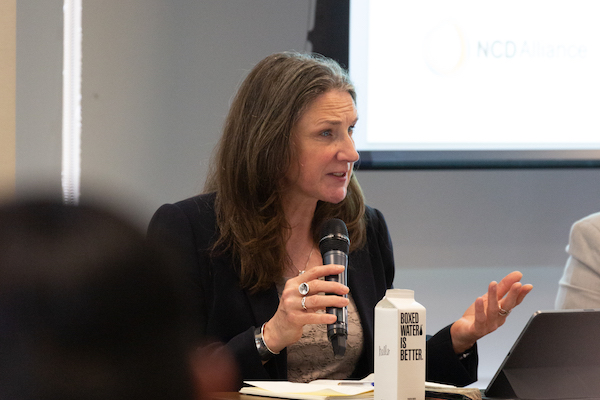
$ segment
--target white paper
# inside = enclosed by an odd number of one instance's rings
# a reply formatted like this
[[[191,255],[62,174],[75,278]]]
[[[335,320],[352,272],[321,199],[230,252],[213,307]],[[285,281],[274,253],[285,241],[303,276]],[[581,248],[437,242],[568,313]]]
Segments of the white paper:
[[[283,381],[244,381],[244,383],[250,385],[266,390],[279,393],[300,393],[326,395],[331,396],[342,395],[351,396],[369,392],[373,390],[373,386],[369,385],[338,385],[336,380],[330,384],[324,383],[295,383]]]

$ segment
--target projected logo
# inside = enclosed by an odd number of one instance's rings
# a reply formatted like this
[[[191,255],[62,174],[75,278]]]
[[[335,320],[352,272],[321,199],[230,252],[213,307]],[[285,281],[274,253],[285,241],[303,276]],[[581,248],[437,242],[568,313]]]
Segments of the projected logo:
[[[424,42],[424,58],[427,65],[433,72],[439,75],[449,75],[458,71],[464,63],[467,57],[468,47],[463,33],[458,25],[449,21],[445,21],[433,28],[427,35]]]

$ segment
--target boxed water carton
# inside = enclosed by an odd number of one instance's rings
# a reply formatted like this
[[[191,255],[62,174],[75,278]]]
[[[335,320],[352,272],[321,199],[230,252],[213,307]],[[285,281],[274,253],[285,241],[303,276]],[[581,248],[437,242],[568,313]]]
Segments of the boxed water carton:
[[[374,400],[425,400],[426,360],[425,354],[426,348],[426,308],[414,300],[414,290],[398,289],[389,289],[383,299],[375,307],[375,356],[374,365],[375,381]]]

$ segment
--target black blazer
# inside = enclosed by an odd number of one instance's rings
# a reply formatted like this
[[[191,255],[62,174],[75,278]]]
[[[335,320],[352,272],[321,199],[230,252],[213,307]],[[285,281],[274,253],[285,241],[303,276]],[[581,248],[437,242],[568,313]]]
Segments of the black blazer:
[[[285,350],[263,365],[256,350],[254,339],[254,329],[270,319],[277,310],[279,301],[276,286],[264,292],[252,293],[240,288],[236,266],[229,253],[212,259],[208,254],[218,232],[214,210],[215,193],[192,197],[174,204],[166,204],[160,207],[154,215],[147,230],[150,240],[157,240],[177,250],[189,279],[193,302],[192,306],[200,324],[201,335],[226,343],[237,361],[242,380],[271,380],[287,378],[287,355]],[[349,253],[348,276],[348,285],[355,301],[364,332],[364,349],[351,378],[361,378],[373,372],[374,356],[374,307],[392,285],[395,268],[391,241],[383,215],[378,210],[366,207],[368,244],[362,249]],[[467,385],[477,380],[477,353],[475,348],[470,356],[461,360],[452,350],[449,325],[427,341],[427,380],[458,385]]]

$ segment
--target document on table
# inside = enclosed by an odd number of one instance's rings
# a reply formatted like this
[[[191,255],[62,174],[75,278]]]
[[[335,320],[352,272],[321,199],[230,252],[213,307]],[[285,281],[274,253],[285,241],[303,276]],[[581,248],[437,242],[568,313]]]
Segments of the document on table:
[[[329,400],[374,399],[374,376],[372,374],[361,380],[332,380],[322,379],[313,381],[309,383],[295,383],[283,381],[245,381],[244,383],[251,386],[242,388],[239,393],[288,399],[311,400]],[[447,399],[481,400],[481,390],[474,388],[460,388],[456,386],[425,382],[426,398]]]
[[[352,381],[319,380],[308,383],[295,383],[283,381],[245,381],[244,383],[252,386],[241,388],[240,393],[257,395],[269,397],[274,397],[290,399],[334,399],[336,400],[373,398],[373,385],[372,381]]]

